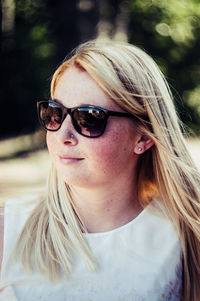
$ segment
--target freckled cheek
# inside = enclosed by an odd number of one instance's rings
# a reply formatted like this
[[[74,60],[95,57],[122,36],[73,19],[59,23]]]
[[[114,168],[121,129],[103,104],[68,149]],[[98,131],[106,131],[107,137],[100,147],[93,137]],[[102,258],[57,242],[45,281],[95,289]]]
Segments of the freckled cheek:
[[[115,155],[110,152],[107,152],[103,150],[102,151],[98,151],[93,159],[93,169],[95,170],[102,171],[103,174],[107,174],[111,172],[109,171],[112,171],[116,165],[115,162],[116,162],[116,158],[113,156]]]
[[[126,161],[128,156],[130,155],[130,151],[126,145],[125,146],[122,139],[119,140],[120,137],[117,137],[117,135],[111,140],[101,144],[99,143],[98,147],[92,148],[90,148],[91,153],[89,154],[94,154],[93,159],[93,164],[97,167],[95,168],[101,169],[105,173],[109,172],[111,169],[112,171],[116,170],[122,166],[124,161]]]

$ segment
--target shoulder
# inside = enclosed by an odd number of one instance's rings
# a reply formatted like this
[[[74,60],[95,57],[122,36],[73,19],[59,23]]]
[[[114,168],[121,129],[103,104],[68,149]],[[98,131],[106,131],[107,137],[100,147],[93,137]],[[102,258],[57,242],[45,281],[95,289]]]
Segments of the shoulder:
[[[31,194],[25,194],[14,197],[9,199],[5,201],[4,207],[7,208],[16,208],[20,206],[22,207],[34,205],[40,199],[41,195],[42,194],[37,193],[33,193]]]
[[[170,215],[168,208],[167,208],[162,200],[154,198],[151,202],[145,209],[150,216],[155,219],[165,223],[173,224],[173,221]]]
[[[4,208],[3,205],[0,209],[1,213],[0,211],[0,270],[1,268],[1,264],[3,256],[3,247],[4,231]]]
[[[142,245],[146,242],[146,246],[152,247],[152,249],[156,248],[165,249],[172,247],[180,246],[179,233],[175,223],[172,219],[168,211],[163,202],[158,199],[153,199],[149,205],[148,204],[137,219],[136,217],[136,222],[133,226],[133,229],[136,234]]]
[[[12,198],[5,201],[4,206],[1,210],[0,215],[0,267],[4,255],[4,251],[7,246],[15,241],[23,226],[40,199],[39,194],[26,194],[28,195],[23,195]]]
[[[179,232],[176,225],[171,216],[167,208],[162,201],[158,200],[159,199],[154,199],[151,203],[146,209],[146,222],[145,226],[147,234],[147,235],[153,244],[154,241],[154,247],[158,246],[161,250],[163,247],[163,252],[175,249],[180,253],[182,249],[179,234]]]
[[[12,198],[8,199],[5,203],[4,208],[4,214],[5,224],[6,222],[6,221],[9,217],[9,224],[15,218],[23,217],[28,216],[31,212],[37,205],[41,199],[41,195],[34,193],[36,194],[28,194],[22,195]]]
[[[13,232],[20,232],[20,231],[28,218],[31,214],[32,212],[40,201],[41,199],[41,195],[37,194],[26,194],[13,198],[9,199],[5,202],[4,211],[4,234],[11,236],[14,235]]]
[[[157,228],[158,232],[163,232],[164,230],[165,229],[169,231],[174,233],[177,237],[178,233],[178,231],[174,221],[173,220],[171,216],[169,211],[162,201],[158,199],[155,199],[145,208],[146,212],[146,217],[147,221]]]

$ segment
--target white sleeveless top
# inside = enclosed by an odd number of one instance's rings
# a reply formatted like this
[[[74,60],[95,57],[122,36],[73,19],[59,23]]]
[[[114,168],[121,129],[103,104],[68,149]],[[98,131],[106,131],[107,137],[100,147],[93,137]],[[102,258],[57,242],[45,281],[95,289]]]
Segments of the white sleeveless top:
[[[100,233],[84,234],[93,254],[98,266],[98,272],[91,272],[87,270],[81,256],[77,256],[75,262],[72,274],[69,280],[64,278],[58,282],[48,282],[43,275],[35,273],[27,274],[20,268],[18,264],[10,264],[8,260],[13,248],[17,237],[34,206],[30,205],[24,210],[24,200],[32,197],[23,196],[23,197],[10,200],[6,203],[5,214],[4,247],[4,253],[2,265],[0,297],[0,301],[110,301],[158,301],[165,300],[176,301],[180,300],[180,293],[182,282],[182,251],[177,232],[172,224],[157,206],[153,208],[158,202],[154,201],[141,212],[134,220],[123,226],[107,232]],[[11,204],[20,204],[21,200],[23,203],[23,208],[14,213]],[[152,213],[154,209],[158,210],[156,214]]]

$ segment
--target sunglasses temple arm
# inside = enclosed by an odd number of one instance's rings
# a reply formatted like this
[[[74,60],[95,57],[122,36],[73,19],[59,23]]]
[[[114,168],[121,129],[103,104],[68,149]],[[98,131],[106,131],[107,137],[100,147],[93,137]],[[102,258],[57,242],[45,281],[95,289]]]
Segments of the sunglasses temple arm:
[[[131,118],[135,117],[133,115],[129,113],[117,112],[113,111],[109,111],[108,114],[110,116],[126,117],[133,117]]]

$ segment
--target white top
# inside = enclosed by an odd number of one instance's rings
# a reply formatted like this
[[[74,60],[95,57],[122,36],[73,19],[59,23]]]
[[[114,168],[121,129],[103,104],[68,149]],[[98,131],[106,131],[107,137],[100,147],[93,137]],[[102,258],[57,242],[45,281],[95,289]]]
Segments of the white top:
[[[81,256],[77,256],[71,278],[67,280],[64,278],[57,283],[48,282],[42,275],[34,273],[27,275],[20,268],[18,264],[10,264],[8,259],[18,235],[30,213],[35,205],[24,206],[24,200],[31,197],[24,197],[12,199],[6,203],[5,216],[4,251],[1,280],[0,301],[69,301],[158,301],[165,300],[176,301],[180,300],[180,290],[182,282],[182,251],[176,230],[167,217],[159,210],[155,200],[141,212],[134,220],[123,226],[107,232],[88,234],[84,234],[87,241],[97,262],[99,269],[97,272],[89,272],[86,268]],[[23,207],[15,213],[10,204],[18,204],[18,208],[22,206],[20,203],[22,199]],[[156,214],[152,213],[156,210]]]

